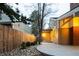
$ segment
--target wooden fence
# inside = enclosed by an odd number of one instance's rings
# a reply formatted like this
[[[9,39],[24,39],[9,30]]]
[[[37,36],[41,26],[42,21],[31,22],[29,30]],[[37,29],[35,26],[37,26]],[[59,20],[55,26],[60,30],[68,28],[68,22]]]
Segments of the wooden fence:
[[[35,36],[30,34],[21,32],[17,30],[11,28],[7,26],[0,25],[0,53],[4,52],[8,52],[20,46],[23,41],[28,42],[26,41],[34,42],[35,40]]]

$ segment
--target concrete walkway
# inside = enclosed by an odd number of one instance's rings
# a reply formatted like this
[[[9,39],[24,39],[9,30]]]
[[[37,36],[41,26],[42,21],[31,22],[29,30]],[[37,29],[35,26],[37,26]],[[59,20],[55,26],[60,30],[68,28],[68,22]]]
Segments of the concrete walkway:
[[[61,56],[79,56],[79,46],[73,46],[61,45],[56,44],[52,43],[42,43],[41,45],[37,46],[37,50],[43,53],[48,55]]]

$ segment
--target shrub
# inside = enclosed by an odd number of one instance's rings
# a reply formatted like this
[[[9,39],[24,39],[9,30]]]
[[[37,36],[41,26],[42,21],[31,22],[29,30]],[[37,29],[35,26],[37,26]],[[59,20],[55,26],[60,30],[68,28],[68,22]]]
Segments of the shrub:
[[[32,44],[29,42],[27,42],[26,45],[28,47]]]
[[[26,47],[26,43],[24,41],[21,45],[21,49],[25,49]]]
[[[33,43],[32,41],[31,45],[35,45],[34,41]]]

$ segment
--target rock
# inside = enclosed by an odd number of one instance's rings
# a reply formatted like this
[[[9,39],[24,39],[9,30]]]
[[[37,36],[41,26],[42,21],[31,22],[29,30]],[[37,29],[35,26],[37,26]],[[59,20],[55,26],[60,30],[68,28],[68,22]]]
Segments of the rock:
[[[37,50],[35,47],[36,46],[32,46],[28,47],[25,49],[21,49],[20,51],[20,48],[17,48],[15,49],[10,52],[2,53],[0,53],[0,56],[41,56],[41,53],[38,51]]]

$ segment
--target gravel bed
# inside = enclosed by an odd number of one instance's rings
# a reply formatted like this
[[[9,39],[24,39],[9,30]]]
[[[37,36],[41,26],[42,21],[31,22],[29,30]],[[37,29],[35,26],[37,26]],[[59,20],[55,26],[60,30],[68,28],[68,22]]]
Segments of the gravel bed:
[[[26,49],[15,48],[17,49],[11,51],[11,52],[0,53],[0,56],[42,56],[42,54],[38,51],[37,50],[35,47],[37,46],[29,46],[31,47],[27,47]]]

